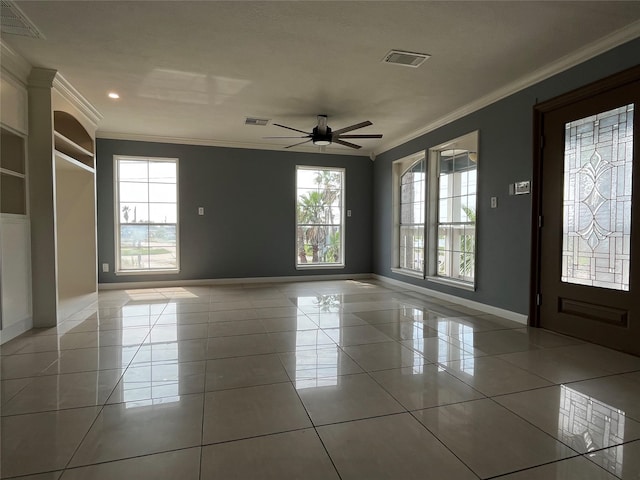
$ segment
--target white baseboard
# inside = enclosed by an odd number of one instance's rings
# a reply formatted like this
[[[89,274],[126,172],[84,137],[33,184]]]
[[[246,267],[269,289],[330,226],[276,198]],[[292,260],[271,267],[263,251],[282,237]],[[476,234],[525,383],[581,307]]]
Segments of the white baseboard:
[[[118,290],[132,288],[155,288],[179,286],[192,286],[225,285],[252,284],[269,283],[304,282],[316,281],[333,280],[368,279],[372,278],[371,274],[333,274],[331,275],[315,275],[293,276],[269,277],[230,278],[214,279],[178,280],[154,281],[129,282],[107,283],[101,283],[97,286],[99,290]]]
[[[31,316],[30,316],[0,330],[0,345],[1,345],[7,342],[32,329],[33,327],[33,320]]]
[[[336,274],[332,275],[316,275],[269,277],[230,278],[214,279],[177,280],[106,283],[100,283],[97,288],[102,291],[113,290],[172,287],[177,286],[239,285],[245,284],[304,282],[334,280],[360,280],[372,278],[413,291],[445,300],[514,321],[524,325],[528,325],[528,315],[525,315],[489,305],[423,287],[418,286],[376,274]]]
[[[58,324],[70,316],[88,307],[98,301],[98,291],[66,298],[60,299],[58,303]]]
[[[500,308],[463,298],[453,295],[404,282],[377,274],[372,274],[371,277],[386,283],[402,287],[406,289],[448,301],[494,315],[511,320],[524,325],[528,325],[528,315],[526,315]]]

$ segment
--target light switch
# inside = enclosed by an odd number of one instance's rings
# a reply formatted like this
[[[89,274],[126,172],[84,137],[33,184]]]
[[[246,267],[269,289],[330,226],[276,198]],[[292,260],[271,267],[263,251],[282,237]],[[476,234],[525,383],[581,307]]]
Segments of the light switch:
[[[107,263],[103,263],[102,266],[102,272],[106,273],[109,272],[109,264]]]
[[[347,217],[351,217],[352,215],[350,208],[348,211],[347,209]]]
[[[491,197],[491,208],[493,209],[497,208],[497,197],[493,196],[495,197]]]
[[[203,216],[204,214],[204,207],[198,207],[198,215]]]

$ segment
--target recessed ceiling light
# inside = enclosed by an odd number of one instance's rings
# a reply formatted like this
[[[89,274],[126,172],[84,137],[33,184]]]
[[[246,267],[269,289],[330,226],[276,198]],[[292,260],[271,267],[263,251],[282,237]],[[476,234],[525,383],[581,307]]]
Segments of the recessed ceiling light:
[[[120,97],[120,95],[118,93],[114,92],[109,92],[108,95],[109,98],[114,99],[119,99]]]

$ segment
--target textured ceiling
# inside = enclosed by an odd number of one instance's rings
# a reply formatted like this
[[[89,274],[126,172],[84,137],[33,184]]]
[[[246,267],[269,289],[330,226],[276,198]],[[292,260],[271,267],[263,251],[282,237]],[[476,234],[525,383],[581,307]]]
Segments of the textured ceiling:
[[[354,141],[364,146],[358,153],[382,152],[482,98],[489,98],[557,62],[613,37],[627,39],[640,35],[640,1],[445,2],[283,1],[264,2],[170,1],[17,1],[19,7],[46,37],[42,40],[3,34],[1,40],[33,65],[56,69],[104,116],[98,127],[98,137],[156,139],[164,137],[187,142],[265,148],[282,148],[295,140],[263,140],[264,136],[296,134],[272,125],[272,121],[307,131],[315,126],[317,114],[327,114],[333,130],[369,119],[374,125],[351,133],[383,133],[384,138]],[[419,69],[389,65],[380,61],[393,48],[432,55]],[[247,116],[271,119],[267,127],[244,126]],[[347,148],[331,145],[328,152],[357,153]],[[105,96],[112,89],[122,96],[115,102]],[[306,152],[315,147],[297,147]]]

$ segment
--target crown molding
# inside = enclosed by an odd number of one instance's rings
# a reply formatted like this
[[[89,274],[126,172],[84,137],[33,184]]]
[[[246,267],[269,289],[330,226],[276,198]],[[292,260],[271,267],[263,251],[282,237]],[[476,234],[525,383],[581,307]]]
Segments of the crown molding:
[[[375,152],[379,155],[448,124],[540,82],[580,64],[627,42],[640,37],[640,19],[594,42],[520,78],[444,116],[420,129],[382,145],[380,149]]]
[[[30,72],[28,78],[28,86],[31,87],[51,89],[53,84],[53,82],[58,70],[39,67],[33,67]]]
[[[4,42],[0,38],[0,63],[2,71],[14,78],[17,82],[21,83],[25,88],[26,86],[28,77],[32,67],[26,60],[14,51]]]
[[[148,142],[177,144],[190,145],[248,149],[281,151],[285,148],[279,145],[275,145],[246,142],[238,142],[220,141],[208,139],[202,139],[178,137],[157,136],[138,134],[131,134],[98,130],[96,133],[96,138],[116,140],[122,140]],[[363,152],[359,150],[354,152],[338,151],[327,149],[323,152],[316,147],[296,147],[296,150],[291,149],[290,151],[306,153],[359,156],[370,158],[370,151]]]
[[[66,99],[75,107],[95,126],[102,120],[103,116],[100,112],[59,73],[53,78],[53,89]]]

